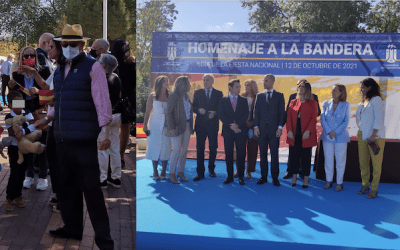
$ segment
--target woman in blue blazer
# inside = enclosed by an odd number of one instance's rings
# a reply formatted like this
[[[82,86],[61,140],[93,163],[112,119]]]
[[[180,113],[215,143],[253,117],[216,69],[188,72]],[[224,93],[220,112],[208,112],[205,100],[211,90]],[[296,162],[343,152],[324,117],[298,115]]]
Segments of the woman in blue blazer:
[[[341,84],[335,84],[332,88],[332,99],[328,100],[323,103],[323,108],[321,114],[321,123],[323,130],[321,134],[321,140],[323,140],[323,145],[325,160],[326,184],[323,188],[327,189],[332,187],[334,168],[334,158],[336,158],[337,184],[335,191],[341,191],[343,188],[343,178],[345,169],[347,152],[347,144],[350,140],[348,129],[347,127],[350,119],[350,104],[346,101],[347,97],[346,87]]]

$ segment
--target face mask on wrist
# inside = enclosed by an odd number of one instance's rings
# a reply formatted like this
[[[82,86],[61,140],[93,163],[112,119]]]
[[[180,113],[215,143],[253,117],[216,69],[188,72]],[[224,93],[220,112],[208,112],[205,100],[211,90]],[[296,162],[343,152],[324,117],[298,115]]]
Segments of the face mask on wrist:
[[[35,58],[27,58],[29,59],[24,59],[23,61],[24,65],[26,65],[30,67],[33,67],[35,64]]]
[[[79,53],[79,48],[78,46],[74,48],[73,48],[69,46],[66,48],[62,47],[63,53],[63,54],[67,60],[70,60],[77,56]]]

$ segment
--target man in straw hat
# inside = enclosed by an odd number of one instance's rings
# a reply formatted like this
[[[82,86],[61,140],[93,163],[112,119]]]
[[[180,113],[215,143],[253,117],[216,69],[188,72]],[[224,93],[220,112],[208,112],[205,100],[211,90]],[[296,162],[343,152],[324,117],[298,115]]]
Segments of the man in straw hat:
[[[56,69],[54,73],[54,86],[55,94],[54,98],[55,110],[53,115],[51,111],[46,118],[39,121],[34,125],[40,129],[46,128],[48,121],[54,119],[54,132],[58,162],[58,171],[57,175],[60,186],[60,199],[61,211],[64,227],[49,232],[53,237],[71,238],[81,240],[83,231],[83,192],[86,202],[87,208],[95,233],[95,241],[99,249],[113,249],[114,243],[110,235],[109,219],[100,185],[100,176],[98,158],[98,150],[107,150],[110,145],[107,128],[112,119],[111,105],[105,72],[99,62],[87,56],[83,50],[86,40],[91,39],[83,37],[82,27],[78,24],[72,25],[66,24],[62,32],[62,36],[54,39],[61,41],[63,53],[67,60],[65,64]],[[104,138],[98,138],[101,130],[104,130]]]

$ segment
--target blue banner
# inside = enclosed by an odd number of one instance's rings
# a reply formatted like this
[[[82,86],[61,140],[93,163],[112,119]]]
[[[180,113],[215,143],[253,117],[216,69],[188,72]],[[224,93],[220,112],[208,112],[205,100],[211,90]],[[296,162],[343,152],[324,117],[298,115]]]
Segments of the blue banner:
[[[389,77],[400,76],[400,61],[398,54],[398,48],[400,48],[400,34],[364,34],[342,33],[207,33],[153,32],[152,73],[169,73],[202,74],[208,73],[230,75],[263,75],[267,73],[276,75],[363,76],[382,76]]]

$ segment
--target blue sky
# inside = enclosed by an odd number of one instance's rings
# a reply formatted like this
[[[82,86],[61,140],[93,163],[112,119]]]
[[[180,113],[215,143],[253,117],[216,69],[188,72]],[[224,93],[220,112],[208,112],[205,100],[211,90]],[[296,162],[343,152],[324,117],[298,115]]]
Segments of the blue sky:
[[[251,27],[248,22],[249,11],[241,7],[241,1],[202,1],[172,1],[176,6],[176,10],[179,12],[177,18],[174,22],[172,31],[175,32],[251,32]]]

